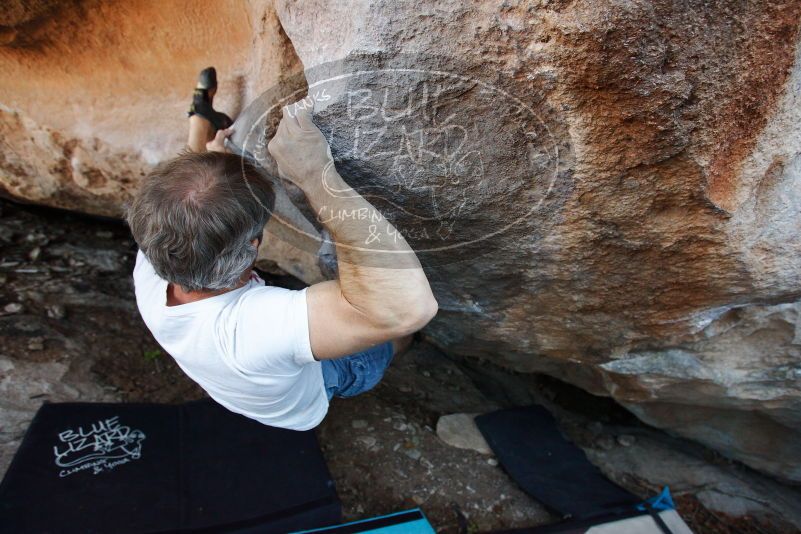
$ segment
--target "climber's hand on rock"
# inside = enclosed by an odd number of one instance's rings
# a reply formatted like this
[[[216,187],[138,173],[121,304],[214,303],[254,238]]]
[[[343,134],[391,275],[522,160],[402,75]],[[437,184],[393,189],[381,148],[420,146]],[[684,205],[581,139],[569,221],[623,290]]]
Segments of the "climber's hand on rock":
[[[268,145],[268,150],[277,163],[279,172],[304,190],[317,187],[322,184],[323,173],[327,166],[333,162],[329,146],[324,136],[313,122],[309,111],[291,105],[283,108],[283,117],[273,138]]]
[[[208,142],[206,145],[206,150],[210,152],[215,152],[226,153],[228,152],[225,146],[225,139],[230,136],[233,132],[233,128],[224,129],[218,130],[213,140]]]

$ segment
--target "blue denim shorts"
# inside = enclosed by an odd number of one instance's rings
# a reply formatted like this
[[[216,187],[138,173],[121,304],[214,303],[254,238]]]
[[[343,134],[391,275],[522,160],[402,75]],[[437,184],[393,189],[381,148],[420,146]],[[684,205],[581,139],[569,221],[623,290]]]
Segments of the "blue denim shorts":
[[[322,360],[321,364],[324,382],[329,400],[334,396],[347,398],[352,397],[370,390],[382,379],[384,372],[391,362],[393,357],[393,343],[389,341],[360,352],[340,358]]]

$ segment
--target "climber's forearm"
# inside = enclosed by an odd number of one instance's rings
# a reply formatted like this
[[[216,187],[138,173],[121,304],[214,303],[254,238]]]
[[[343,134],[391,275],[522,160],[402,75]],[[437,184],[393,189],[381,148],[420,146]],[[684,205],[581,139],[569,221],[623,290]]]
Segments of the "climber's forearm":
[[[415,254],[393,226],[365,199],[349,188],[336,171],[328,142],[314,123],[306,105],[295,105],[291,111],[287,106],[282,109],[283,116],[275,135],[268,145],[268,150],[276,162],[279,172],[301,188],[321,221],[331,233],[337,248],[340,280],[311,285],[306,294],[311,347],[316,358],[336,358],[415,331],[429,321],[437,311],[437,305],[425,275]]]
[[[329,230],[336,245],[339,270],[339,283],[343,297],[361,313],[381,326],[400,329],[392,332],[399,335],[419,329],[433,317],[438,307],[425,274],[413,250],[390,222],[369,202],[349,187],[332,167],[325,175],[325,180],[308,180],[305,192],[320,221]]]
[[[319,220],[334,237],[338,248],[338,258],[349,263],[396,268],[404,267],[419,268],[420,264],[414,252],[406,241],[389,221],[368,201],[348,185],[332,167],[324,175],[323,179],[307,181],[304,191]]]

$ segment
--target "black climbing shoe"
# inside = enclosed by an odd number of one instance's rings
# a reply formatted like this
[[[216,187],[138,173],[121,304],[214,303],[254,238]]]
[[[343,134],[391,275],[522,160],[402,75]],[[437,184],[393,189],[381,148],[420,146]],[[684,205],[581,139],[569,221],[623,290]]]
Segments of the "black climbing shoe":
[[[231,126],[233,122],[230,117],[223,113],[215,111],[212,106],[212,98],[209,94],[209,91],[217,89],[217,82],[216,71],[214,67],[208,67],[200,72],[197,85],[193,93],[193,97],[187,117],[196,114],[208,120],[216,130],[225,129]]]
[[[213,90],[217,88],[217,82],[216,69],[213,67],[208,67],[200,72],[198,79],[197,87],[201,89],[209,90]]]

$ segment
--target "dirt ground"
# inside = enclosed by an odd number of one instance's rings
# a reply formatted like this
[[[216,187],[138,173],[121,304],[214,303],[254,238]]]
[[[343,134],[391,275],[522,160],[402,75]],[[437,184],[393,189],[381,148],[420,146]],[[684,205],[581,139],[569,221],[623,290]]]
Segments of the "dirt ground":
[[[649,429],[608,399],[599,399],[546,377],[509,373],[490,364],[447,355],[420,338],[408,352],[396,358],[382,383],[371,392],[352,399],[335,399],[317,434],[342,501],[346,519],[358,519],[420,506],[440,533],[460,533],[539,525],[558,519],[514,484],[493,456],[451,447],[440,440],[435,431],[439,416],[455,413],[480,413],[507,406],[542,403],[557,416],[564,434],[580,446],[608,477],[642,497],[651,496],[669,482],[677,498],[678,510],[696,533],[796,532],[789,517],[801,499],[797,488],[788,488],[699,447]],[[204,397],[204,392],[181,372],[149,334],[136,309],[130,275],[137,250],[125,226],[118,222],[84,218],[63,212],[21,206],[1,201],[0,216],[0,473],[4,473],[35,411],[44,400],[139,401],[174,403]],[[302,287],[298,281],[276,273],[264,276],[277,285]],[[646,455],[663,458],[657,466],[639,461]],[[761,496],[775,503],[754,508]],[[757,510],[733,515],[720,510]]]

